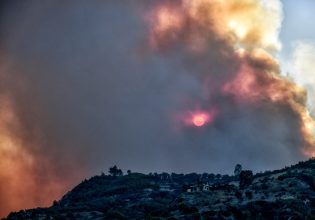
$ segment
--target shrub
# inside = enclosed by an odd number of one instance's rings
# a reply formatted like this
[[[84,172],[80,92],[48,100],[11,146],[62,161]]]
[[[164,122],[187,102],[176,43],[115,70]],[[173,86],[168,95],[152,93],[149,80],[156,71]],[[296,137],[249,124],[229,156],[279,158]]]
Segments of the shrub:
[[[261,186],[261,187],[263,190],[267,190],[268,189],[268,185],[265,183],[264,182]]]
[[[236,191],[235,194],[235,195],[240,201],[242,198],[242,193],[240,191]]]
[[[248,199],[252,199],[253,197],[253,195],[251,191],[246,191],[245,194]]]
[[[196,207],[192,207],[188,206],[187,205],[182,203],[182,204],[179,205],[179,210],[184,214],[190,214],[199,212],[199,211]]]
[[[248,170],[244,170],[246,171],[241,171],[240,176],[240,188],[243,188],[252,184],[253,179],[253,175],[252,171]]]

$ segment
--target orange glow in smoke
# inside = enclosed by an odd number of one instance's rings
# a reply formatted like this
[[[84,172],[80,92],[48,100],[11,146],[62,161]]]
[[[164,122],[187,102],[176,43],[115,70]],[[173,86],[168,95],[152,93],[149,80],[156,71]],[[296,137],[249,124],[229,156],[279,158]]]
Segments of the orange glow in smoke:
[[[156,31],[161,32],[173,29],[177,29],[181,27],[182,23],[182,18],[180,14],[176,11],[165,7],[166,8],[160,8],[157,13],[157,22]]]
[[[207,119],[207,115],[203,114],[196,114],[195,116],[194,114],[192,121],[193,119],[193,124],[198,127],[200,127],[204,125],[206,123]]]
[[[281,69],[275,55],[282,48],[278,37],[282,19],[281,1],[240,0],[236,1],[224,0],[179,0],[177,5],[164,2],[152,9],[150,23],[150,41],[152,48],[162,51],[166,49],[176,49],[180,48],[187,53],[184,60],[194,60],[196,65],[201,65],[201,70],[207,73],[216,70],[216,64],[209,59],[215,58],[219,60],[229,58],[225,61],[228,66],[232,59],[240,65],[230,74],[231,78],[225,80],[220,87],[221,93],[243,103],[250,103],[256,105],[263,103],[275,103],[279,106],[287,106],[297,118],[299,122],[299,131],[301,135],[301,146],[306,156],[315,156],[315,122],[309,113],[305,105],[308,97],[305,90],[297,85],[289,79],[281,75]],[[209,124],[214,121],[217,112],[208,111],[186,112],[180,119],[187,126],[201,127]],[[199,73],[197,77],[203,76],[202,80],[208,80],[206,75]],[[214,79],[214,84],[221,84]],[[219,81],[223,80],[218,76]]]
[[[62,182],[51,174],[41,178],[42,182],[38,182],[38,176],[40,174],[38,166],[40,165],[46,172],[50,174],[50,167],[40,157],[36,157],[25,147],[27,143],[23,142],[18,133],[11,132],[12,130],[16,131],[20,129],[20,125],[15,112],[13,103],[10,98],[4,95],[0,95],[1,104],[0,109],[0,153],[1,157],[0,162],[0,212],[0,218],[12,211],[39,206],[50,206],[53,200],[61,197],[69,183]],[[39,190],[43,193],[38,194]]]
[[[211,124],[215,119],[217,115],[217,109],[212,109],[209,111],[199,111],[187,112],[187,115],[183,116],[183,119],[182,119],[187,126],[202,127],[206,125]]]

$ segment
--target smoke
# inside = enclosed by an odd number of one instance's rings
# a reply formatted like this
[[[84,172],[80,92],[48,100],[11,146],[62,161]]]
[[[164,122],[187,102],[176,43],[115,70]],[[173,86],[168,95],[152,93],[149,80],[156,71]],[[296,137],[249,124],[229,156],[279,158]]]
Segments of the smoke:
[[[49,148],[52,146],[44,142],[45,133],[39,129],[44,129],[35,118],[37,113],[34,107],[36,105],[29,96],[28,86],[23,81],[22,76],[20,79],[13,71],[13,67],[7,59],[1,59],[1,71],[0,75],[1,81],[0,110],[0,154],[1,158],[0,163],[0,216],[6,214],[10,211],[25,208],[35,207],[39,205],[50,205],[54,199],[58,199],[62,193],[64,193],[66,188],[73,184],[73,180],[79,180],[76,175],[77,171],[74,166],[69,166],[74,170],[70,173],[64,172],[58,160],[63,160],[62,164],[67,167],[66,158],[61,155],[54,155],[54,150]],[[78,170],[82,169],[79,166]]]
[[[165,171],[176,172],[210,172],[231,173],[237,163],[255,171],[277,168],[294,163],[313,154],[313,122],[305,108],[306,98],[305,90],[280,75],[280,68],[275,56],[281,45],[277,38],[282,18],[281,1],[256,1],[252,0],[232,1],[183,0],[150,2],[130,0],[126,2],[105,1],[32,1],[7,4],[1,19],[0,47],[1,51],[0,116],[1,143],[0,148],[0,213],[31,207],[48,205],[84,178],[107,170],[109,166],[116,164],[124,169],[143,172]],[[203,126],[197,127],[188,122],[195,113],[201,113],[207,119]]]
[[[291,58],[288,63],[289,69],[290,71],[289,76],[298,84],[306,89],[308,97],[307,101],[307,105],[313,116],[315,109],[314,103],[315,97],[315,89],[314,91],[315,79],[314,71],[315,69],[315,46],[313,43],[305,41],[300,41],[295,43],[293,54]]]
[[[257,1],[253,0],[233,1],[214,1],[200,0],[190,1],[182,0],[175,4],[165,1],[156,5],[150,16],[151,31],[150,40],[153,49],[163,54],[170,52],[180,57],[176,52],[180,51],[180,56],[184,64],[189,63],[190,72],[199,79],[205,94],[209,95],[202,101],[206,108],[213,106],[219,110],[219,116],[216,122],[218,126],[223,128],[223,135],[225,140],[229,140],[232,134],[224,131],[224,129],[233,127],[232,132],[244,131],[248,125],[251,130],[241,139],[246,140],[241,145],[247,148],[262,149],[269,155],[269,147],[280,149],[287,149],[287,151],[278,154],[283,155],[286,159],[290,158],[288,151],[296,156],[302,152],[307,155],[313,155],[314,137],[313,139],[314,122],[305,106],[306,100],[306,91],[281,75],[278,61],[274,58],[276,53],[281,47],[278,38],[279,30],[282,19],[281,6],[281,1]],[[239,118],[252,113],[255,118],[263,118],[263,121],[256,126],[252,127],[252,123],[255,119],[249,120],[249,124],[245,122],[238,123],[235,127],[231,126],[233,122],[224,120],[229,116],[236,112]],[[263,138],[261,146],[257,148],[250,146],[248,140],[250,135],[255,136],[256,145],[260,142],[257,135]],[[279,112],[282,117],[272,118]],[[260,110],[266,110],[268,114],[262,114]],[[268,131],[261,128],[265,126],[270,127]],[[278,128],[270,134],[272,128]]]

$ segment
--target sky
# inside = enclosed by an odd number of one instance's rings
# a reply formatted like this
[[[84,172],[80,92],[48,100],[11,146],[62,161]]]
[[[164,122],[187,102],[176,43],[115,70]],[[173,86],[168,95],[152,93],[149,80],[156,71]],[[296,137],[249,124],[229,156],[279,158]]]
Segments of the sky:
[[[284,68],[284,72],[288,71],[288,66],[286,61],[289,60],[293,53],[296,45],[299,42],[303,42],[310,43],[314,44],[315,40],[315,32],[313,29],[313,23],[314,17],[313,11],[315,7],[315,2],[310,0],[301,0],[298,4],[293,0],[287,0],[283,2],[283,8],[285,17],[284,18],[280,34],[280,38],[282,42],[282,50],[280,51],[280,55],[283,68]]]
[[[310,110],[314,109],[314,82],[315,84],[313,71],[315,63],[315,32],[313,29],[313,23],[314,17],[313,11],[315,7],[315,2],[310,0],[301,0],[298,4],[292,0],[288,0],[283,2],[285,16],[280,34],[280,38],[282,42],[282,49],[280,52],[280,60],[283,74],[293,78],[296,83],[306,88],[309,97],[307,105]]]
[[[292,0],[284,0],[283,2],[284,18],[281,30],[280,36],[283,46],[281,53],[282,57],[289,57],[292,53],[294,42],[299,41],[315,41],[315,32],[313,29],[314,14],[313,11],[315,7],[315,2],[310,0],[302,0],[297,3],[296,1]]]
[[[146,173],[153,172],[175,172],[179,173],[202,172],[232,174],[235,165],[239,163],[246,169],[261,171],[282,168],[314,155],[314,129],[313,125],[314,103],[315,35],[313,26],[315,3],[311,0],[270,0],[210,1],[162,0],[158,2],[140,0],[136,1],[31,1],[2,2],[0,24],[0,217],[12,210],[49,205],[83,179],[107,171],[109,167],[115,164],[123,169]]]

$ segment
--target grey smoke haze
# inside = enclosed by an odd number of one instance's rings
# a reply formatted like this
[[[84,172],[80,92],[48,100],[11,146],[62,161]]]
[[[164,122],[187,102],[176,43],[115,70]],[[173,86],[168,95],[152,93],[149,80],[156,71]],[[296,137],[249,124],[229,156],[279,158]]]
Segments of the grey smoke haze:
[[[4,19],[5,23],[2,29],[5,34],[2,41],[5,56],[9,62],[10,83],[4,85],[16,102],[19,117],[26,129],[31,141],[40,139],[41,146],[30,150],[52,159],[59,170],[64,171],[69,164],[83,167],[92,173],[107,169],[109,165],[116,163],[122,167],[146,172],[162,170],[184,172],[197,171],[230,172],[236,162],[243,163],[246,167],[260,170],[278,167],[294,162],[301,158],[294,149],[289,150],[287,146],[293,136],[286,124],[290,118],[289,114],[279,115],[270,108],[230,105],[221,115],[220,123],[200,131],[192,129],[175,130],[172,116],[177,112],[186,110],[183,103],[198,101],[202,99],[202,90],[197,71],[193,74],[186,71],[194,71],[192,65],[187,69],[170,59],[148,52],[145,44],[147,33],[141,9],[134,2],[120,3],[97,1],[72,4],[61,1],[36,1],[14,5]],[[222,70],[222,65],[229,64],[218,64],[218,70]]]
[[[235,164],[240,163],[246,168],[257,170],[273,169],[294,163],[304,158],[298,148],[301,142],[298,132],[299,122],[290,110],[286,110],[286,106],[266,104],[258,105],[243,105],[229,97],[211,96],[212,88],[204,90],[204,81],[210,80],[203,75],[209,65],[212,71],[221,76],[215,79],[224,80],[232,75],[239,66],[233,58],[221,58],[217,52],[209,52],[212,63],[205,65],[207,57],[191,59],[183,51],[160,53],[152,52],[147,46],[148,27],[145,21],[145,11],[150,4],[137,1],[21,1],[14,4],[7,4],[5,12],[1,19],[1,49],[2,65],[5,70],[2,74],[1,91],[10,97],[14,105],[15,112],[21,126],[17,132],[23,141],[26,151],[38,159],[38,167],[33,173],[38,179],[38,185],[43,184],[51,178],[65,179],[72,184],[81,179],[107,170],[109,166],[116,164],[125,170],[129,169],[142,172],[208,172],[231,173]],[[184,127],[176,120],[176,115],[199,106],[203,109],[210,108],[212,104],[220,108],[220,112],[214,124],[202,128]],[[221,47],[218,41],[212,49]],[[220,83],[212,82],[213,87],[220,86]],[[177,57],[184,57],[185,64]]]

